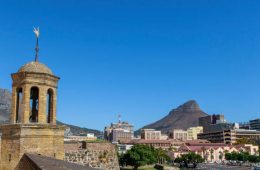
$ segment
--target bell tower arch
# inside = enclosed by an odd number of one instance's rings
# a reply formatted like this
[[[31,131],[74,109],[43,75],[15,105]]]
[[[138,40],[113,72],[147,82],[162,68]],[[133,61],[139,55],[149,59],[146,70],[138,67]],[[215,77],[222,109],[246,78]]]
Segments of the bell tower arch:
[[[12,74],[12,78],[13,82],[12,87],[12,111],[10,117],[10,124],[24,124],[28,123],[41,124],[49,124],[56,125],[56,112],[57,90],[57,85],[60,78],[54,75],[50,69],[42,63],[36,62],[31,62],[26,64],[19,69],[17,73]]]

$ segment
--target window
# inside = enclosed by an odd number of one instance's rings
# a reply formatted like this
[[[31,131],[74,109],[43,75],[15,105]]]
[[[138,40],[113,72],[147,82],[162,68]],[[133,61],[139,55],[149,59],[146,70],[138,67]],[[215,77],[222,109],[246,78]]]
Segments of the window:
[[[53,113],[53,90],[51,89],[50,88],[47,92],[47,101],[46,99],[47,103],[46,101],[47,106],[45,107],[47,107],[46,112],[47,119],[46,119],[48,124],[49,123],[51,122],[50,118],[51,120],[51,116]]]
[[[22,107],[21,108],[22,104],[22,96],[23,98],[22,88],[18,88],[16,94],[16,111],[15,122],[18,123],[21,121],[21,117]]]
[[[30,114],[29,121],[33,123],[34,123],[38,122],[38,118],[39,102],[39,89],[36,87],[32,87],[30,93]]]

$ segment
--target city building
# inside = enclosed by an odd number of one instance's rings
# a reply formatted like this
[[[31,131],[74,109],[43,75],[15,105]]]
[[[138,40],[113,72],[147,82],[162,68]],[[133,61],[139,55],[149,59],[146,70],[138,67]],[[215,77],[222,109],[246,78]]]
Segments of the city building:
[[[141,139],[148,140],[161,140],[161,131],[158,131],[154,129],[141,129]]]
[[[139,144],[151,146],[155,148],[161,148],[167,150],[171,148],[175,148],[176,149],[180,147],[180,146],[184,144],[184,142],[183,141],[170,139],[171,140],[151,140],[139,139],[136,139],[132,140],[120,143],[123,145],[127,145],[131,146]]]
[[[119,121],[118,123],[113,123],[109,126],[105,127],[104,134],[104,139],[114,143],[119,143],[123,141],[127,141],[133,139],[134,135],[133,129],[133,125],[132,125],[127,122],[123,122]]]
[[[170,132],[169,137],[171,139],[186,140],[188,140],[188,132],[184,130],[180,129],[174,129]]]
[[[214,115],[210,115],[202,117],[199,118],[199,126],[202,126],[203,127],[203,131],[204,133],[207,132],[214,131],[216,129],[225,129],[227,125],[228,126],[224,118],[224,115],[218,114],[219,115],[212,114]]]
[[[203,127],[202,126],[199,126],[195,127],[191,127],[187,129],[188,136],[188,140],[197,140],[198,139],[197,136],[198,134],[203,132]]]
[[[259,148],[260,147],[249,144],[235,146],[223,144],[224,143],[185,143],[185,144],[181,146],[178,150],[171,154],[173,158],[179,157],[183,154],[190,153],[188,152],[193,152],[202,156],[206,161],[211,162],[220,162],[224,160],[225,160],[225,153],[228,152],[228,153],[235,152],[240,152],[242,151],[247,152],[252,155],[258,155],[258,150]]]
[[[161,135],[160,139],[163,140],[168,140],[169,138],[168,134],[161,134]]]
[[[225,130],[221,131],[211,132],[198,134],[198,139],[202,139],[207,140],[213,143],[220,143],[231,144],[231,145],[236,143],[237,139],[245,138],[249,139],[253,142],[257,143],[259,141],[260,137],[260,131],[253,130],[239,129],[228,129],[230,130]]]
[[[239,125],[237,124],[227,122],[224,118],[224,115],[210,115],[203,117],[199,118],[199,126],[202,126],[203,128],[203,133],[210,133],[222,131],[237,128],[239,128]]]
[[[254,130],[260,131],[260,119],[254,119],[256,120],[251,120],[249,121],[250,127],[253,131]]]
[[[118,153],[123,154],[124,154],[129,150],[131,149],[133,145],[131,144],[118,144],[117,143]]]

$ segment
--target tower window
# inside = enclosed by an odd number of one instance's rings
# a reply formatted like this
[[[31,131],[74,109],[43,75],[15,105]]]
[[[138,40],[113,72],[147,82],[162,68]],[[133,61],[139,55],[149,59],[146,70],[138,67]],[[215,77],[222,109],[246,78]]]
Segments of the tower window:
[[[29,121],[33,123],[38,122],[38,118],[39,102],[39,89],[36,87],[32,87],[30,93],[30,114]]]
[[[21,121],[21,113],[22,109],[21,111],[22,107],[21,109],[22,103],[22,96],[23,98],[22,88],[18,88],[17,90],[16,97],[16,111],[15,122],[18,123]]]
[[[47,106],[46,113],[47,119],[47,123],[50,123],[51,121],[51,117],[53,114],[53,91],[54,90],[50,89],[47,91],[47,103],[46,101]]]

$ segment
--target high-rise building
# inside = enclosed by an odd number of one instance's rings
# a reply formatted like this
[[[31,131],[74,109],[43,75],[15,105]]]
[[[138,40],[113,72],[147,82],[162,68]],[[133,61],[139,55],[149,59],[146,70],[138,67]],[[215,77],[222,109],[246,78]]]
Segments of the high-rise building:
[[[260,119],[254,119],[256,120],[251,120],[249,121],[250,125],[250,128],[254,130],[260,131]]]

